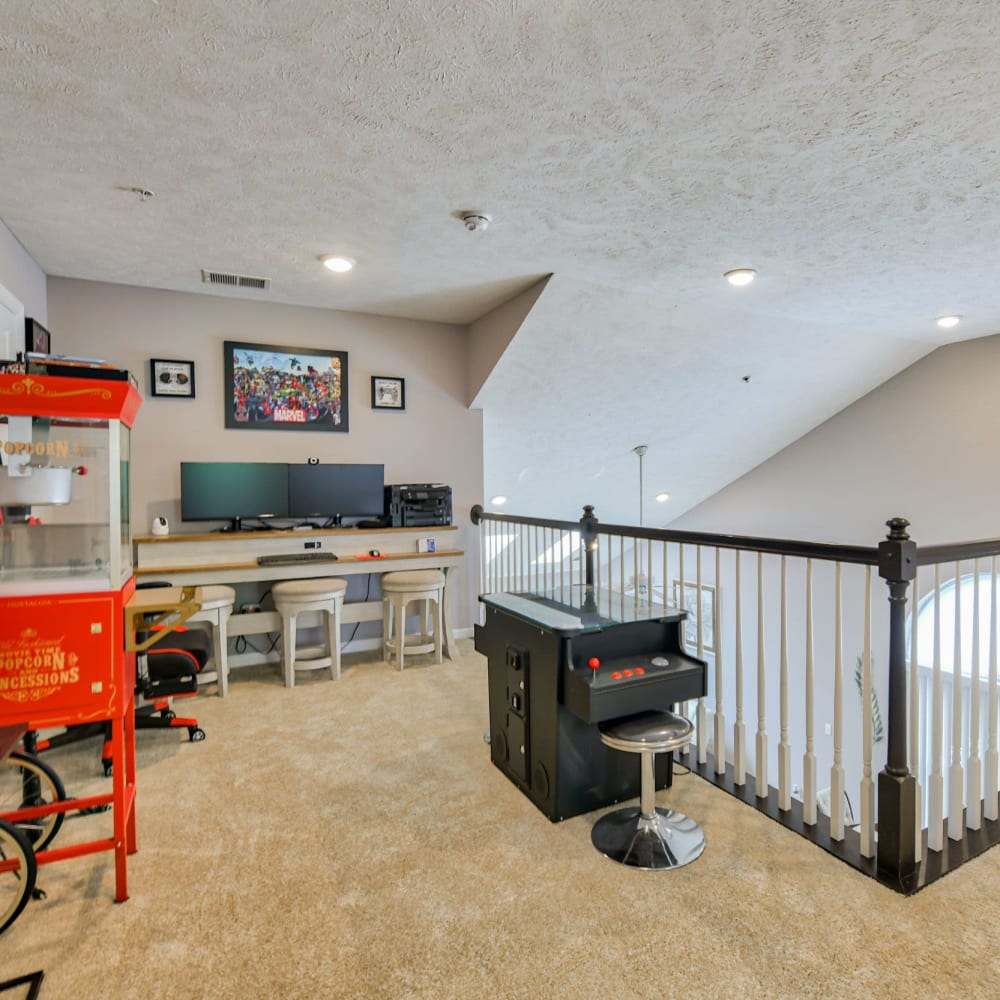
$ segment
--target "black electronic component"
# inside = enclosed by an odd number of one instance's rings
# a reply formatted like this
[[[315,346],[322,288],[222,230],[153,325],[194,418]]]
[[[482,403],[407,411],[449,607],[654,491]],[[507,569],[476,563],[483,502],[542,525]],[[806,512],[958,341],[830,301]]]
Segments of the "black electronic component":
[[[331,552],[317,551],[305,551],[305,552],[270,554],[258,556],[256,560],[258,565],[291,565],[299,563],[306,563],[336,561],[339,557]]]
[[[417,484],[415,485],[386,485],[384,493],[384,514],[392,527],[414,527],[448,525],[452,524],[452,491],[450,486],[438,484]]]

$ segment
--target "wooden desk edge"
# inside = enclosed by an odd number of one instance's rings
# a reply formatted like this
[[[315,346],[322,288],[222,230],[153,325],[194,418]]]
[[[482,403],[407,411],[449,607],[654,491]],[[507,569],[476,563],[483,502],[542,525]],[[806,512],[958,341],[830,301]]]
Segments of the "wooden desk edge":
[[[453,550],[449,549],[432,552],[419,552],[387,553],[381,557],[342,556],[335,560],[323,560],[261,564],[254,562],[196,564],[149,567],[136,567],[135,572],[136,577],[192,572],[207,573],[218,571],[273,569],[279,571],[290,567],[307,566],[319,566],[328,567],[331,575],[335,575],[338,564],[371,564],[373,572],[379,572],[378,565],[388,561],[415,559],[451,558],[464,556],[464,550]]]
[[[460,526],[456,524],[413,527],[359,528],[355,527],[325,528],[306,530],[284,529],[275,529],[233,532],[222,532],[184,533],[160,536],[134,536],[132,540],[136,544],[163,544],[200,541],[216,541],[232,539],[297,538],[308,538],[333,535],[347,537],[360,535],[401,533],[429,535],[444,531],[457,531]]]

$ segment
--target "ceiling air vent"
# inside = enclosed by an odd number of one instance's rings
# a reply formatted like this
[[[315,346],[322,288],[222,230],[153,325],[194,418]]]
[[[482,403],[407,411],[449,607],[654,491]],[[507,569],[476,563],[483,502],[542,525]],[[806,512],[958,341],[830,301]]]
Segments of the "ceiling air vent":
[[[227,286],[235,288],[251,288],[261,290],[269,289],[270,279],[202,269],[202,279],[204,283]]]

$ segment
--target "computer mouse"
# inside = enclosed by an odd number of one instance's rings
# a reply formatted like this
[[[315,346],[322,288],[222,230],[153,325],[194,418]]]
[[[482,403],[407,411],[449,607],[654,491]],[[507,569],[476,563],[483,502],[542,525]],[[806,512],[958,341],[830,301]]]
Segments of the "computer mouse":
[[[378,549],[369,549],[369,555],[373,557],[379,557],[381,554]]]

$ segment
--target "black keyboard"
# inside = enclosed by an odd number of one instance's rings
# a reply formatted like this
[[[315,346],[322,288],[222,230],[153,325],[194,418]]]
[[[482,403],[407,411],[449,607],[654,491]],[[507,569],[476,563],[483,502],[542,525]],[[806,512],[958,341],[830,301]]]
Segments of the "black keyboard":
[[[258,556],[256,560],[258,565],[288,565],[304,563],[337,561],[338,556],[330,552],[308,551],[307,552],[265,555]]]

